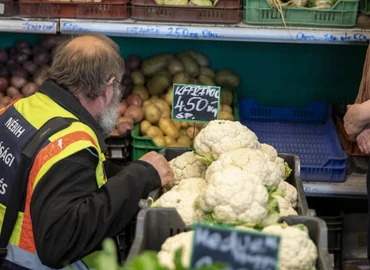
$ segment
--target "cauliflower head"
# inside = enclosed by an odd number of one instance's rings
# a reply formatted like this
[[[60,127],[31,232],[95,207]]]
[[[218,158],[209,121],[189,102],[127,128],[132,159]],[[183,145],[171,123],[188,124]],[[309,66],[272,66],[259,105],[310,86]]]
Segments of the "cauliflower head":
[[[317,249],[314,243],[310,238],[306,231],[294,226],[289,226],[285,224],[276,224],[264,228],[261,232],[279,235],[281,236],[281,240],[279,254],[280,257],[279,262],[279,270],[311,270],[315,265],[318,254]]]
[[[277,152],[275,148],[273,146],[266,144],[260,144],[260,150],[267,154],[272,162],[275,162],[277,167],[281,174],[282,179],[285,179],[286,173],[286,164],[283,159],[279,157]]]
[[[292,215],[298,215],[298,213],[291,207],[290,203],[283,198],[283,197],[275,195],[276,196],[272,196],[277,200],[279,207],[280,213],[280,217],[282,217]]]
[[[214,120],[209,122],[207,126],[203,129],[200,132],[194,139],[194,147],[198,155],[205,156],[209,156],[215,160],[223,153],[232,150],[240,148],[252,148],[254,149],[259,147],[258,139],[254,132],[253,132],[239,122],[235,121],[221,120]]]
[[[297,190],[294,186],[285,181],[281,181],[278,187],[278,189],[282,190],[284,193],[284,195],[282,196],[285,200],[289,202],[292,208],[296,208],[297,206],[298,197]]]
[[[183,266],[187,269],[190,265],[190,263],[192,248],[192,244],[194,235],[194,231],[187,232],[183,232],[174,236],[167,238],[165,242],[162,244],[161,249],[157,254],[158,260],[161,265],[170,269],[175,269],[174,260],[175,254],[178,249],[182,248],[182,256],[181,261]]]
[[[213,218],[218,221],[230,224],[236,224],[240,223],[252,225],[259,224],[267,215],[267,207],[269,196],[266,188],[262,185],[260,183],[259,179],[254,175],[235,167],[230,167],[220,171],[215,172],[208,180],[207,187],[203,193],[199,198],[199,206],[204,212],[211,213]]]
[[[182,179],[191,178],[204,178],[207,167],[206,164],[196,158],[195,154],[191,151],[189,151],[173,159],[169,162],[169,164],[174,174],[174,184],[177,185]]]
[[[205,178],[207,183],[214,173],[222,171],[230,167],[238,168],[243,171],[249,174],[254,176],[253,179],[259,179],[259,183],[265,186],[270,187],[277,187],[283,179],[279,165],[275,162],[270,160],[270,157],[264,152],[260,150],[256,149],[245,148],[241,148],[227,152],[219,156],[218,160],[214,161],[208,168],[206,172]]]
[[[180,184],[176,186],[169,191],[163,194],[157,201],[152,204],[152,207],[164,207],[175,208],[183,220],[186,225],[190,225],[197,221],[203,220],[204,214],[200,209],[196,207],[198,198],[204,191],[206,187],[206,183],[204,179],[198,178],[190,178],[188,179],[183,179]]]

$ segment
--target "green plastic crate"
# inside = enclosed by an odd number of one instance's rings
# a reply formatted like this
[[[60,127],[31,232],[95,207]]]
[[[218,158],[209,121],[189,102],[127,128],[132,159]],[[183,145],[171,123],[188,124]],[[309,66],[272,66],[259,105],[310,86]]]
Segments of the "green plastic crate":
[[[143,156],[145,154],[151,151],[155,151],[158,152],[166,147],[160,147],[155,144],[153,140],[149,137],[144,137],[140,135],[140,124],[136,124],[133,131],[131,132],[132,142],[132,160],[137,160]],[[235,91],[234,94],[233,109],[233,113],[235,121],[239,121],[238,95]],[[193,150],[193,148],[188,148],[188,150]]]
[[[359,8],[361,13],[364,14],[370,15],[370,0],[361,0],[360,3],[360,8]]]
[[[356,24],[359,0],[338,0],[336,4],[332,8],[328,9],[303,8],[291,7],[282,7],[282,10],[287,26],[301,26],[324,27],[354,27]],[[248,24],[265,25],[273,25],[284,26],[281,16],[277,8],[269,4],[268,0],[245,0],[244,23]]]

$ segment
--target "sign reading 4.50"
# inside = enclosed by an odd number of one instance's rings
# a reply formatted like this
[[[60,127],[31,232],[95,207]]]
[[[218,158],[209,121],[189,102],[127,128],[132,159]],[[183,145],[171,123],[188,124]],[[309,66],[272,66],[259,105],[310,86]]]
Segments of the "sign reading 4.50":
[[[190,85],[180,84],[173,84],[173,89],[172,119],[177,120],[189,121],[196,122],[208,122],[214,120],[218,118],[218,114],[220,101],[220,87],[216,86]]]

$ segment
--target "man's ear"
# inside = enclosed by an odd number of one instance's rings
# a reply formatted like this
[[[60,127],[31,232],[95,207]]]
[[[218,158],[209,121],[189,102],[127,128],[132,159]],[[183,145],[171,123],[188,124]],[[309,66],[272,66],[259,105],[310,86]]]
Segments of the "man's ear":
[[[107,82],[107,86],[105,88],[104,93],[104,97],[108,102],[108,104],[111,100],[113,96],[113,84],[115,80],[115,77],[113,77]]]

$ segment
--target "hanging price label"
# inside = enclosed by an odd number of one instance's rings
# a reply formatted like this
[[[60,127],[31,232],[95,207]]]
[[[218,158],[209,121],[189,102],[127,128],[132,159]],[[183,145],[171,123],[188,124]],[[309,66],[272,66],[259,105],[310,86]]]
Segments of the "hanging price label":
[[[216,86],[190,85],[182,84],[173,84],[172,120],[178,120],[196,122],[208,122],[217,119],[219,110],[220,102],[220,87]]]

